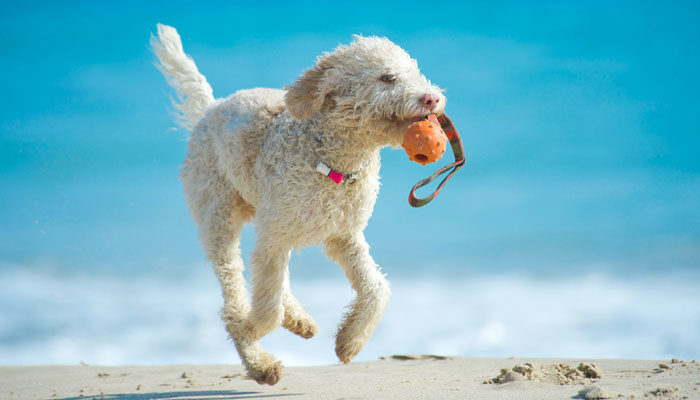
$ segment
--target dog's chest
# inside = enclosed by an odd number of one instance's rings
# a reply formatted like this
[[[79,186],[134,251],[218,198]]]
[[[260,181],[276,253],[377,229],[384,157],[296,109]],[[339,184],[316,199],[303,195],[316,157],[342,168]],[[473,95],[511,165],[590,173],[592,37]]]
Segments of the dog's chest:
[[[311,135],[298,133],[293,129],[278,129],[273,128],[271,134],[267,139],[256,164],[259,200],[257,218],[258,222],[287,237],[288,241],[299,247],[316,244],[330,237],[360,231],[365,227],[374,207],[379,187],[379,158],[378,152],[370,157],[355,179],[350,179],[337,183],[329,177],[317,171],[316,166],[323,156],[317,149],[316,138]]]
[[[314,244],[330,236],[341,234],[345,232],[363,230],[372,212],[379,188],[378,177],[363,173],[357,180],[350,182],[343,182],[337,184],[325,176],[319,174],[315,176],[310,185],[306,189],[307,197],[306,201],[297,203],[295,221],[290,225],[295,227],[296,234],[302,245]]]
[[[372,171],[363,171],[355,181],[337,184],[329,178],[309,167],[288,174],[282,179],[269,185],[263,200],[265,211],[257,215],[265,221],[257,220],[285,237],[295,247],[314,245],[331,237],[364,230],[372,212],[379,188],[378,176]]]

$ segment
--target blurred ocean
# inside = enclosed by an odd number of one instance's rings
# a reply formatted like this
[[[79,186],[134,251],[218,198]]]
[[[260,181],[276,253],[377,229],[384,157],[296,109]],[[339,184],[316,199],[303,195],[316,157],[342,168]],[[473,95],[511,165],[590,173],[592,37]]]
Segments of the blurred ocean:
[[[468,163],[429,206],[413,210],[406,202],[410,187],[438,167],[413,165],[401,150],[383,150],[382,189],[366,233],[374,257],[392,282],[393,297],[383,321],[358,360],[371,360],[386,354],[423,352],[472,356],[560,356],[565,357],[700,358],[700,74],[700,6],[693,2],[591,2],[514,2],[445,2],[418,25],[415,10],[425,4],[334,3],[330,4],[271,2],[259,5],[237,5],[225,2],[194,6],[178,2],[5,4],[0,20],[0,74],[5,77],[0,102],[0,365],[94,362],[98,364],[218,363],[238,361],[217,314],[222,301],[213,271],[206,263],[177,178],[186,150],[186,132],[172,129],[170,90],[153,63],[146,43],[157,21],[178,27],[185,46],[220,97],[249,86],[282,87],[311,65],[317,55],[351,39],[351,33],[386,35],[413,55],[428,78],[447,90],[447,110],[464,140]],[[281,329],[264,339],[263,345],[291,366],[335,362],[332,333],[353,293],[342,272],[315,247],[291,256],[292,289],[320,326],[319,336],[307,342]],[[252,229],[245,228],[242,246],[247,258],[255,243]]]
[[[693,360],[700,352],[697,336],[700,316],[697,276],[637,277],[615,277],[594,273],[568,277],[534,277],[510,273],[458,277],[397,278],[392,280],[392,299],[383,320],[357,361],[375,360],[384,355],[411,353],[501,357],[518,356],[663,359],[673,357]],[[177,275],[157,274],[146,276],[67,276],[64,271],[37,271],[19,267],[7,267],[0,271],[1,336],[0,349],[3,364],[76,364],[81,361],[94,364],[236,363],[239,359],[217,315],[221,303],[217,280],[202,264]],[[263,346],[289,365],[315,365],[336,363],[334,337],[337,323],[354,294],[339,272],[322,278],[295,278],[292,270],[292,290],[319,325],[318,336],[306,341],[281,328],[262,339]]]

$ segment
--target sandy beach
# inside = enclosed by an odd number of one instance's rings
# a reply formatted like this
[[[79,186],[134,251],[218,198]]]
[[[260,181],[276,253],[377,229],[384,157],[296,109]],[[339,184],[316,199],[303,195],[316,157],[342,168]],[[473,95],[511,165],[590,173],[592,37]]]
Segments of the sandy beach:
[[[373,362],[311,367],[286,367],[281,382],[274,386],[261,386],[246,378],[242,366],[232,365],[99,366],[86,365],[72,366],[42,366],[0,367],[0,399],[111,399],[115,400],[176,399],[255,399],[285,397],[300,399],[585,399],[603,398],[624,399],[656,398],[673,399],[700,399],[700,362],[678,360],[630,360],[610,359],[588,360],[578,359],[473,358],[409,355],[395,355]]]

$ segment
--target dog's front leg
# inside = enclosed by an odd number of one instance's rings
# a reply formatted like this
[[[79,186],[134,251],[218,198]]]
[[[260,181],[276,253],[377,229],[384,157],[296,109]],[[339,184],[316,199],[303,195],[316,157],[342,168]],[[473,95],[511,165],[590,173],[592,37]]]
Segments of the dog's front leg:
[[[258,234],[258,240],[252,256],[252,269],[251,267],[253,290],[251,313],[249,319],[254,331],[255,339],[259,339],[282,324],[284,313],[283,300],[285,277],[291,252],[290,248],[282,245],[282,241],[276,240],[268,235]]]
[[[357,295],[355,300],[351,303],[349,312],[345,316],[339,328],[336,338],[336,354],[341,361],[346,364],[359,353],[370,337],[384,313],[390,294],[389,284],[369,254],[369,247],[362,233],[358,232],[350,236],[332,238],[325,242],[327,255],[340,264]]]

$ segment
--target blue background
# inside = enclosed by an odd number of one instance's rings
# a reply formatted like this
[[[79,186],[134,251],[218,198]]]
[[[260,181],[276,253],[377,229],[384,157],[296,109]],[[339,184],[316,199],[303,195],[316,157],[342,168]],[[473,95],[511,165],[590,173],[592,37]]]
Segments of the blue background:
[[[535,287],[547,277],[579,277],[593,273],[625,279],[633,277],[683,276],[680,281],[697,288],[700,257],[700,9],[698,2],[450,2],[428,3],[344,2],[121,2],[4,2],[0,19],[0,240],[0,269],[9,287],[17,271],[32,271],[39,276],[118,276],[135,282],[145,276],[209,274],[177,177],[186,151],[186,132],[174,128],[167,84],[155,67],[147,42],[158,21],[178,28],[183,44],[220,98],[249,87],[283,87],[312,65],[316,56],[352,39],[352,33],[387,36],[408,51],[431,81],[446,89],[447,110],[462,135],[468,162],[432,204],[417,210],[407,205],[409,187],[438,167],[413,165],[401,150],[382,150],[382,189],[366,234],[374,256],[390,278],[445,280],[511,274],[533,277]],[[290,266],[295,279],[345,279],[316,247],[294,255]],[[25,333],[38,329],[12,318],[25,312],[5,304],[10,328],[0,331],[0,341],[10,347]],[[700,327],[698,297],[690,301],[692,327]],[[244,233],[243,250],[248,255],[255,241],[250,227]],[[683,353],[699,357],[700,343],[691,339]],[[58,328],[48,324],[42,332],[52,335]]]

